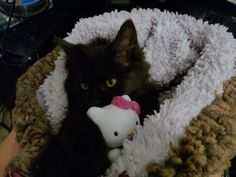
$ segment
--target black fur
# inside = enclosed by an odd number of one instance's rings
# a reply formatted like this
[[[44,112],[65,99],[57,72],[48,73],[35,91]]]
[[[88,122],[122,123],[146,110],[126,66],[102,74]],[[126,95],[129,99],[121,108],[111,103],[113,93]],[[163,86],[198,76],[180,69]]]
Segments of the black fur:
[[[103,174],[105,170],[109,167],[110,163],[107,157],[108,148],[104,140],[100,131],[96,125],[89,119],[83,118],[82,119],[78,116],[74,115],[69,115],[63,122],[62,126],[58,135],[54,137],[48,146],[42,154],[38,162],[34,168],[33,173],[35,177],[94,177]]]
[[[41,158],[34,171],[35,177],[68,177],[72,176],[79,177],[92,177],[100,175],[105,171],[109,164],[107,156],[107,147],[100,131],[97,127],[86,115],[87,109],[92,106],[104,106],[110,103],[113,96],[128,94],[134,100],[138,101],[141,107],[141,113],[140,117],[142,121],[146,114],[152,114],[154,109],[159,110],[158,94],[160,90],[157,86],[155,82],[150,80],[149,73],[149,65],[144,59],[144,54],[138,43],[136,31],[132,20],[127,20],[121,27],[115,39],[111,41],[102,38],[98,38],[85,45],[81,44],[74,45],[60,39],[56,39],[56,43],[63,48],[67,55],[66,67],[68,71],[68,77],[65,84],[69,103],[68,108],[68,113],[66,118],[63,122],[59,134],[53,138],[50,144],[43,153]]]
[[[132,21],[128,20],[123,24],[116,37],[112,42],[105,39],[98,38],[86,45],[79,44],[77,45],[73,45],[63,40],[56,40],[65,51],[68,57],[66,66],[69,71],[65,86],[67,91],[69,102],[69,110],[78,113],[78,107],[84,114],[90,106],[104,106],[110,103],[113,96],[118,95],[128,94],[133,100],[137,100],[141,106],[142,113],[141,118],[144,118],[146,114],[152,114],[154,109],[158,109],[158,104],[157,99],[159,90],[154,81],[150,81],[149,73],[149,64],[144,59],[144,54],[138,43],[136,31]],[[116,79],[116,83],[114,87],[108,87],[105,82],[114,78]],[[81,87],[81,83],[87,83],[90,89],[84,90]]]

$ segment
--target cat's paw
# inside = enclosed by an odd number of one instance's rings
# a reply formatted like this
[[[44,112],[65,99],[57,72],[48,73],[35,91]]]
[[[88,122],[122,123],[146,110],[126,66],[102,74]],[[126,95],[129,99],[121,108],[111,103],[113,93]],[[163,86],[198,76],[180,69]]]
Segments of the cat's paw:
[[[22,153],[23,154],[20,154],[14,157],[9,163],[6,169],[7,173],[12,172],[12,174],[11,176],[18,174],[16,175],[20,176],[18,175],[25,177],[30,177],[31,175],[30,171],[31,167],[31,162],[30,158],[26,155]]]

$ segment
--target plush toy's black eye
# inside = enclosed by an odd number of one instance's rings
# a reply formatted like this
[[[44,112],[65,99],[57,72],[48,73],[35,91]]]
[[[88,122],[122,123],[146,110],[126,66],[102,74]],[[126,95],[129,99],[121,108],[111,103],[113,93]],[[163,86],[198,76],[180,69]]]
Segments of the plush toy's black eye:
[[[138,121],[136,121],[136,125],[140,124],[138,122]]]
[[[118,136],[118,132],[116,130],[114,133],[115,136]]]

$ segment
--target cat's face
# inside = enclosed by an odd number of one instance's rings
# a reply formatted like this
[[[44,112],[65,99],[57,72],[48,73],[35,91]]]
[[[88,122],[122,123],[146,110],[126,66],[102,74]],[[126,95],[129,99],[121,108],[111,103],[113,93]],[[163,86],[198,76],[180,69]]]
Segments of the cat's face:
[[[74,45],[62,40],[57,41],[67,54],[67,61],[66,66],[68,70],[68,77],[65,85],[69,102],[69,107],[80,109],[87,111],[88,108],[92,106],[104,106],[110,103],[112,97],[117,95],[128,94],[142,86],[142,84],[148,76],[149,65],[143,60],[143,53],[138,44],[136,31],[132,21],[128,19],[121,27],[116,37],[113,41],[108,41],[104,39],[98,38],[88,44],[84,45],[80,44]]]

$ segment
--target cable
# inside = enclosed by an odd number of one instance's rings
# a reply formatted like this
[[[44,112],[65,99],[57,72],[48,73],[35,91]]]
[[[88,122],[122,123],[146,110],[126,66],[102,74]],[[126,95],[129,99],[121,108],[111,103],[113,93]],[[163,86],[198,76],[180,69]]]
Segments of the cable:
[[[27,66],[29,64],[25,63],[18,63],[8,62],[4,60],[4,56],[6,56],[6,52],[4,52],[2,58],[0,56],[0,62],[1,62],[6,65],[16,67],[22,67],[23,68]],[[8,70],[7,71],[8,73]]]
[[[3,35],[2,40],[2,44],[3,56],[7,55],[6,54],[6,41],[8,33],[9,32],[12,19],[16,4],[16,0],[13,0],[12,3],[11,10],[10,12],[8,21],[7,26]]]
[[[2,43],[3,57],[5,53],[6,56],[6,41],[7,35],[9,31],[11,22],[15,7],[16,3],[16,0],[13,0],[11,9],[7,25],[6,29],[3,35]]]
[[[2,56],[0,61],[4,64],[10,65],[13,66],[25,67],[26,66],[25,64],[15,63],[11,63],[4,60],[4,57],[8,56],[7,55],[6,46],[7,36],[10,29],[10,27],[11,23],[15,8],[16,4],[16,0],[13,0],[12,3],[11,10],[9,16],[8,22],[4,33],[3,32],[2,43]]]
[[[27,67],[28,63],[20,63],[12,61],[8,61],[5,59],[8,53],[6,49],[7,49],[7,38],[10,28],[13,16],[14,18],[15,16],[14,14],[17,9],[18,8],[19,8],[16,4],[16,0],[13,0],[11,5],[11,9],[9,5],[10,13],[4,13],[9,14],[9,17],[5,31],[3,34],[2,41],[2,57],[0,54],[0,62],[1,62],[6,65],[20,67]],[[39,14],[49,7],[49,0],[42,0],[41,5],[44,4],[44,6],[40,8],[40,10],[35,11],[37,12],[32,12],[30,15],[24,16],[28,18]],[[0,8],[1,10],[1,5],[3,4],[0,4]],[[33,6],[35,5],[31,5],[29,7]],[[26,8],[21,8],[24,9]],[[0,1],[1,3],[1,0]]]
[[[20,5],[16,4],[16,6],[14,12],[12,16],[18,18],[27,18],[35,16],[41,13],[47,9],[49,8],[50,4],[49,0],[41,0],[37,2],[32,4],[26,4]],[[9,10],[10,12],[11,6],[9,3],[1,1],[0,2],[0,11],[4,13],[5,14],[10,15]]]

